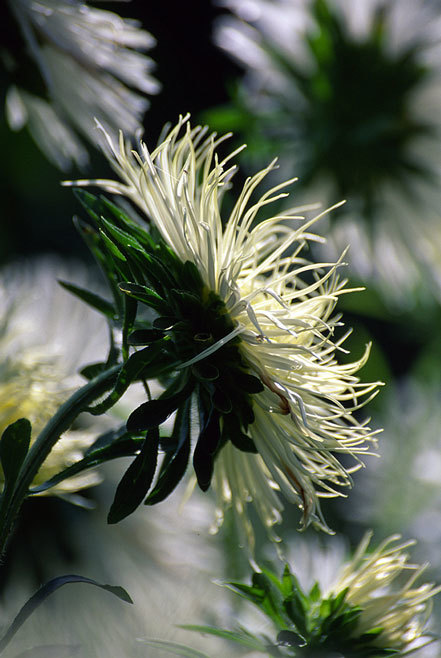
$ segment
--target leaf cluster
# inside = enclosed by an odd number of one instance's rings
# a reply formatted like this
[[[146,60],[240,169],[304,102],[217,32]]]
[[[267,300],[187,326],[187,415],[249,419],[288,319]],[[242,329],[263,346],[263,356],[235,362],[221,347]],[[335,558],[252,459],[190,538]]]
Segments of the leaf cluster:
[[[143,381],[148,392],[147,380],[158,377],[166,390],[156,399],[148,399],[130,414],[127,423],[127,436],[119,441],[119,452],[131,450],[134,440],[139,451],[119,484],[108,519],[111,524],[130,514],[143,501],[150,505],[162,501],[174,490],[186,471],[191,456],[192,406],[196,400],[199,417],[198,434],[193,453],[193,464],[200,488],[205,491],[210,485],[216,456],[228,440],[242,451],[257,452],[247,430],[254,419],[252,395],[264,389],[261,381],[250,372],[238,348],[239,338],[224,339],[236,329],[224,303],[215,292],[208,289],[195,265],[191,261],[182,262],[152,229],[148,231],[107,199],[79,190],[78,195],[92,222],[87,224],[77,219],[77,225],[108,281],[113,297],[113,303],[71,284],[65,286],[107,317],[111,325],[122,329],[122,362],[114,388],[99,404],[89,408],[91,414],[100,414],[111,408],[135,381]],[[94,364],[83,371],[84,376],[93,376],[118,356],[115,346],[106,364]],[[167,435],[159,428],[174,413],[173,429]],[[107,445],[104,455],[112,459],[114,448]],[[97,455],[95,451],[85,457],[90,464]],[[160,452],[164,454],[154,483]],[[141,446],[135,437],[145,436]]]

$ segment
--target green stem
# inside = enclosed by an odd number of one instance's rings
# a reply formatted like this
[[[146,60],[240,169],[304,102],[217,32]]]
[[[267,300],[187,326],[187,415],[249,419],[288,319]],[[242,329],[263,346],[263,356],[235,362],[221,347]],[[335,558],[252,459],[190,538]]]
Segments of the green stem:
[[[37,437],[24,461],[19,473],[12,496],[7,500],[3,499],[0,508],[0,555],[3,555],[9,535],[22,504],[28,493],[29,488],[33,480],[43,463],[62,434],[69,429],[75,419],[94,401],[101,395],[112,387],[122,366],[120,364],[112,367],[93,379],[75,393],[63,404]]]

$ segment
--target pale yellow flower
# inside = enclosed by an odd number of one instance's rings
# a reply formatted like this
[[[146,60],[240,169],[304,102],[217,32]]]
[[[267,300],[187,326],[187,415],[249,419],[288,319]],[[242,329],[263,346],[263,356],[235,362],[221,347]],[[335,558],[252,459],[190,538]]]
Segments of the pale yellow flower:
[[[151,154],[142,142],[138,152],[127,152],[122,135],[118,151],[109,137],[110,163],[123,181],[103,180],[76,181],[82,185],[95,184],[109,191],[129,198],[143,213],[182,262],[189,261],[195,264],[207,289],[218,296],[229,318],[230,332],[191,359],[183,360],[179,368],[187,368],[203,360],[238,337],[238,349],[249,373],[260,380],[262,390],[251,395],[252,417],[241,429],[253,440],[258,454],[242,452],[228,442],[221,450],[215,461],[214,482],[221,517],[226,507],[232,506],[248,541],[252,543],[252,530],[246,514],[247,503],[253,501],[264,524],[269,528],[279,520],[283,507],[280,494],[303,510],[302,526],[312,523],[326,529],[318,498],[341,495],[340,487],[351,486],[351,472],[362,465],[357,455],[366,453],[376,441],[366,422],[358,420],[352,413],[363,404],[361,397],[375,393],[377,383],[361,384],[356,373],[368,359],[369,345],[361,359],[340,365],[336,356],[346,335],[336,338],[341,317],[333,314],[339,295],[349,291],[336,272],[342,263],[312,263],[304,254],[309,241],[322,240],[309,230],[318,217],[306,223],[291,212],[269,217],[254,227],[257,214],[273,201],[285,195],[281,192],[292,180],[269,190],[255,203],[249,201],[257,186],[274,167],[274,163],[247,180],[229,216],[222,220],[220,202],[235,169],[227,164],[234,153],[220,161],[215,149],[223,139],[207,133],[207,128],[191,128],[185,116]],[[356,462],[352,467],[344,467],[338,459],[341,453],[350,454]]]

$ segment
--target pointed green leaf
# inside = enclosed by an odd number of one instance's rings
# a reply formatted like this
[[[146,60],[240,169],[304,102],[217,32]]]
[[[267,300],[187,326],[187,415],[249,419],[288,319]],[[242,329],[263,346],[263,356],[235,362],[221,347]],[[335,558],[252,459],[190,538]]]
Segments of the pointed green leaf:
[[[0,653],[4,650],[17,632],[23,624],[35,610],[38,607],[45,601],[47,597],[64,585],[72,583],[87,583],[109,592],[128,603],[134,603],[127,592],[121,586],[105,585],[101,584],[96,581],[89,578],[77,575],[65,575],[51,580],[45,584],[25,603],[0,641]]]
[[[190,421],[191,399],[187,399],[183,406],[178,409],[171,439],[177,443],[175,452],[165,457],[155,486],[145,501],[145,504],[152,505],[161,502],[173,491],[184,475],[188,464],[190,453],[190,449],[191,425]]]
[[[0,442],[0,462],[2,467],[5,484],[4,489],[5,497],[9,491],[10,493],[14,486],[21,467],[29,449],[31,437],[31,424],[28,419],[21,418],[8,426],[3,433]]]
[[[145,304],[156,311],[161,312],[166,308],[164,299],[153,290],[151,288],[133,283],[125,282],[119,284],[119,289],[124,293]]]
[[[159,443],[159,432],[157,426],[149,431],[140,452],[129,467],[118,485],[113,502],[108,515],[108,523],[113,524],[118,522],[130,515],[141,503],[146,495],[151,485],[156,468]]]
[[[159,357],[162,347],[157,343],[153,345],[133,353],[121,367],[115,386],[111,393],[100,403],[93,407],[88,407],[88,412],[94,415],[101,415],[113,406],[122,396],[133,382],[138,380],[143,372],[147,369],[149,364],[153,362]],[[131,428],[130,431],[140,429],[148,429],[146,428]],[[146,377],[149,376],[147,372]]]
[[[99,312],[112,319],[115,315],[115,310],[111,302],[88,290],[74,284],[65,281],[59,280],[61,286],[79,298],[87,304]]]

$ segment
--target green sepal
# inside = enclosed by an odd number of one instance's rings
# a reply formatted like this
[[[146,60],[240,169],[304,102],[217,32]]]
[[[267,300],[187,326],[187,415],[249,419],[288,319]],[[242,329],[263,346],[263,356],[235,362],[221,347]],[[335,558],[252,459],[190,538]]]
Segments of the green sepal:
[[[115,496],[109,512],[107,520],[110,525],[118,522],[130,515],[141,503],[146,495],[151,485],[156,468],[159,443],[159,429],[156,427],[149,430],[140,451],[123,476],[116,490]]]
[[[233,414],[229,414],[223,417],[223,424],[222,437],[224,442],[230,441],[236,448],[242,451],[254,454],[258,454],[258,451],[253,440],[241,430],[240,423],[237,417]]]
[[[250,394],[254,394],[262,392],[265,389],[261,381],[258,377],[249,374],[240,370],[236,370],[234,374],[236,386],[246,393]]]
[[[206,491],[210,486],[214,468],[214,459],[221,442],[220,420],[218,412],[212,406],[209,411],[200,415],[203,420],[201,424],[202,428],[199,435],[193,455],[193,465],[199,486],[202,491]]]
[[[132,346],[145,346],[155,342],[164,338],[165,334],[161,331],[157,329],[138,329],[130,333],[128,337],[128,344]]]
[[[112,320],[115,316],[115,310],[112,303],[93,292],[71,283],[62,280],[58,280],[61,286],[70,292],[90,306]]]
[[[30,445],[32,428],[29,420],[25,418],[21,418],[9,425],[4,431],[0,440],[0,462],[2,467],[4,480],[3,500],[1,505],[5,505],[5,500],[13,490],[16,481],[21,467],[27,455]]]
[[[176,487],[182,478],[186,471],[189,459],[191,447],[191,422],[190,418],[191,402],[191,398],[188,398],[178,410],[175,421],[171,439],[176,445],[174,452],[167,453],[163,460],[156,484],[151,492],[145,500],[145,505],[152,505],[163,501]]]
[[[170,388],[166,391],[157,399],[148,401],[142,404],[131,413],[127,421],[127,427],[128,431],[141,431],[161,425],[181,404],[185,399],[191,395],[192,387],[192,383],[188,382],[184,384],[181,382],[177,384],[181,388],[176,392],[172,392],[176,385],[175,381]],[[151,347],[145,349],[152,349]]]
[[[205,360],[203,360],[196,363],[192,366],[192,371],[196,378],[202,381],[214,381],[218,379],[220,375],[219,369],[213,364]]]

